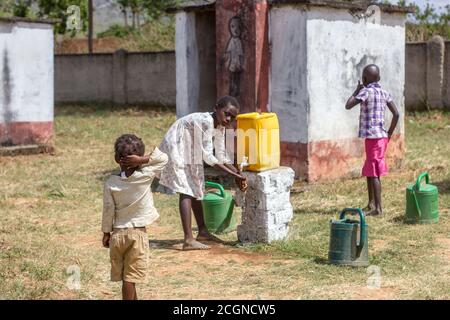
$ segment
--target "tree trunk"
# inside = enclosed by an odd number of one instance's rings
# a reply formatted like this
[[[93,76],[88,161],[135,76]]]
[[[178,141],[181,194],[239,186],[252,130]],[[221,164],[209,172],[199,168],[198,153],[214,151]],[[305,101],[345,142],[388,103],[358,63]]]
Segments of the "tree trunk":
[[[125,8],[123,11],[124,16],[125,26],[127,29],[128,27],[128,20],[127,11]]]
[[[137,28],[140,33],[140,26],[141,28],[140,21],[140,12],[137,12]]]
[[[88,50],[89,54],[92,54],[93,52],[93,0],[88,0]]]
[[[134,30],[136,27],[136,15],[135,11],[132,11],[132,26]]]

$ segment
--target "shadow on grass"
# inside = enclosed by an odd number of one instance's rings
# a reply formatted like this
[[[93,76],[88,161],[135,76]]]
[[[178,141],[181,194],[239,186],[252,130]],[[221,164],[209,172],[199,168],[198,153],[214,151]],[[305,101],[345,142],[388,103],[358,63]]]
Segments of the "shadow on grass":
[[[329,265],[328,259],[327,259],[323,257],[315,257],[313,260],[314,263],[322,265]]]
[[[161,249],[178,250],[178,251],[182,249],[183,239],[168,239],[166,240],[149,240],[149,245],[151,249]]]
[[[166,239],[162,240],[149,240],[149,245],[151,249],[169,250],[182,251],[183,251],[182,247],[183,245],[184,239]],[[216,243],[217,242],[205,241],[200,241],[203,243],[214,246],[217,245],[221,245],[227,247],[231,247],[238,248],[239,246],[239,242],[237,241],[226,241],[220,244]]]
[[[389,222],[398,223],[405,223],[405,216],[403,215],[399,215],[401,216],[396,216],[390,219],[389,218]]]
[[[450,180],[443,180],[445,181],[434,182],[430,183],[436,186],[438,188],[439,194],[450,194]]]
[[[321,215],[334,216],[338,216],[340,213],[342,209],[340,209],[336,207],[330,207],[328,208],[317,208],[305,210],[306,209],[296,209],[294,210],[294,214],[303,215]]]

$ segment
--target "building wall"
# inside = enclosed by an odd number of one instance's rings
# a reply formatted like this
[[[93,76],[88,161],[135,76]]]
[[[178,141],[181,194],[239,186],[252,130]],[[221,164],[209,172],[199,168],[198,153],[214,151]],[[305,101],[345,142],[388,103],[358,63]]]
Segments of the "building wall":
[[[400,165],[404,150],[403,140],[405,64],[405,54],[404,15],[382,13],[380,24],[362,25],[345,10],[321,7],[306,7],[302,5],[280,5],[272,8],[270,12],[271,75],[270,90],[270,110],[278,114],[281,133],[282,164],[294,168],[298,177],[311,181],[328,179],[349,175],[359,175],[364,153],[364,146],[362,140],[358,138],[359,107],[349,111],[344,108],[347,99],[355,89],[365,64],[377,63],[382,71],[381,85],[393,95],[401,115],[398,126],[390,147],[394,166]],[[391,115],[387,111],[386,124],[390,123]]]
[[[381,85],[392,95],[400,113],[400,119],[388,150],[389,164],[392,168],[401,166],[404,152],[404,122],[405,44],[404,14],[396,14],[382,13],[380,23],[363,25],[353,19],[346,10],[336,10],[325,8],[320,8],[309,11],[307,25],[308,86],[310,109],[309,119],[308,170],[306,178],[310,181],[322,180],[354,175],[359,176],[364,157],[363,140],[358,138],[359,116],[359,107],[349,111],[344,108],[347,99],[355,89],[364,67],[368,64],[375,63],[381,68]],[[386,128],[390,125],[392,114],[386,110]]]
[[[175,69],[174,52],[168,53],[129,53],[127,64],[127,78],[126,82],[127,100],[128,103],[142,103],[149,104],[153,103],[162,105],[175,106],[175,100],[176,94],[174,85],[176,76]]]
[[[296,142],[306,143],[308,140],[308,121],[309,99],[307,84],[307,54],[306,29],[307,13],[299,8],[288,6],[273,8],[270,13],[270,41],[272,49],[271,54],[270,93],[270,111],[277,113],[280,125],[280,136],[282,141],[298,143]]]
[[[308,15],[307,29],[308,59],[308,87],[310,99],[310,120],[309,141],[356,138],[358,133],[359,113],[358,107],[350,111],[344,108],[346,101],[356,88],[358,81],[361,77],[364,66],[371,63],[379,65],[381,72],[381,85],[392,95],[401,115],[397,132],[403,132],[405,65],[405,41],[404,16],[399,14],[391,14],[383,13],[383,16],[390,16],[387,24],[368,24],[366,28],[351,20],[351,16],[347,13],[330,9],[316,9]],[[390,124],[390,116],[386,121]]]
[[[432,39],[428,42],[410,43],[406,44],[406,73],[405,102],[407,110],[420,110],[431,109],[450,108],[450,41],[443,41],[443,39]]]
[[[213,11],[207,11],[203,12],[177,12],[176,17],[176,94],[177,116],[181,117],[190,113],[194,112],[210,110],[216,101],[216,82],[215,27],[215,15]]]
[[[411,43],[406,45],[406,74],[405,97],[405,103],[407,108],[418,109],[422,107],[426,102],[426,92],[427,88],[426,83],[427,50],[426,43]]]
[[[122,50],[112,54],[97,54],[55,55],[55,93],[57,103],[96,102],[131,103],[138,103],[174,106],[176,93],[175,82],[175,52],[167,52],[151,53],[153,52],[130,53]]]
[[[34,144],[34,143],[45,144],[51,143],[53,132],[53,112],[54,104],[53,73],[54,69],[53,64],[54,60],[53,51],[53,30],[51,25],[42,23],[0,21],[0,122],[0,144],[7,145]]]
[[[57,103],[64,102],[75,102],[96,101],[100,102],[107,101],[112,101],[112,83],[113,79],[112,66],[113,54],[80,55],[55,55],[55,98]]]
[[[308,168],[307,152],[309,113],[309,97],[307,81],[307,53],[306,30],[307,12],[298,7],[286,6],[271,8],[269,15],[269,40],[271,48],[270,55],[271,60],[269,90],[269,110],[276,113],[279,120],[281,145],[282,165],[292,167],[298,176],[306,176]]]

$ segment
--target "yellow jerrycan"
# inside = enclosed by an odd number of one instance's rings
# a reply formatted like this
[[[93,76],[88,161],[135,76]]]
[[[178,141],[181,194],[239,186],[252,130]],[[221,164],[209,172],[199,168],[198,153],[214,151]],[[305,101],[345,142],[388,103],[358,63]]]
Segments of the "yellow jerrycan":
[[[248,164],[245,170],[254,171],[264,171],[270,169],[276,168],[280,166],[280,132],[278,119],[276,113],[259,113],[255,112],[251,113],[241,114],[237,116],[237,160],[238,164],[242,163],[243,159],[246,159]]]

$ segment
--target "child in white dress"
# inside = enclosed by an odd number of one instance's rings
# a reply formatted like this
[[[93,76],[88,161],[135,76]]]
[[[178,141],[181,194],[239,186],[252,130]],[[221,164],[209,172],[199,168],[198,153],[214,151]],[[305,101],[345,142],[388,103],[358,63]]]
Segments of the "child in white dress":
[[[168,155],[169,161],[160,175],[159,184],[172,192],[180,193],[179,208],[184,234],[183,250],[210,249],[207,245],[200,243],[199,241],[221,241],[209,233],[205,226],[201,201],[203,199],[205,183],[204,172],[204,162],[213,167],[222,170],[235,177],[236,182],[241,189],[245,189],[246,184],[245,179],[236,167],[231,164],[226,155],[225,144],[225,130],[231,128],[232,124],[239,112],[239,105],[236,99],[230,96],[226,96],[219,99],[213,112],[193,113],[179,119],[172,125],[166,134],[159,148],[163,152]],[[195,240],[193,236],[191,222],[191,210],[193,211],[198,227],[198,234]],[[126,163],[130,165],[140,164],[141,159],[137,158],[128,158]]]

